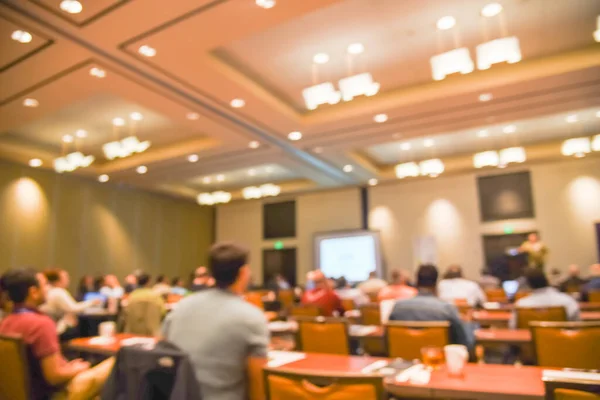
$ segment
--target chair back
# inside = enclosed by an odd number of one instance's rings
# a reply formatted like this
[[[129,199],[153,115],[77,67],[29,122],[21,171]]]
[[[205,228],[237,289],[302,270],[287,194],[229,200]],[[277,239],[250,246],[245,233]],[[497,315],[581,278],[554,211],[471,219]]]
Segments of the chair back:
[[[354,310],[357,308],[355,303],[353,299],[341,299],[342,307],[345,311]]]
[[[378,293],[370,293],[369,292],[368,297],[370,301],[370,302],[374,303],[378,303],[379,301],[378,297]]]
[[[168,293],[170,294],[167,294],[166,301],[169,304],[173,304],[177,303],[182,300],[184,296],[172,293]]]
[[[531,322],[530,327],[532,334],[533,343],[538,365],[546,367],[590,369],[600,369],[600,321],[596,322]]]
[[[380,305],[377,303],[370,303],[359,306],[359,310],[361,311],[361,324],[366,325],[381,325],[381,316]]]
[[[569,283],[566,287],[566,293],[576,293],[580,292],[582,284],[573,283]]]
[[[600,290],[592,290],[588,292],[588,301],[591,302],[600,302]]]
[[[393,358],[398,357],[409,360],[417,359],[421,359],[421,348],[428,346],[434,346],[443,347],[449,343],[449,333],[450,323],[447,321],[389,321],[385,326],[385,339],[387,347],[388,356]]]
[[[266,400],[273,400],[372,400],[383,400],[385,395],[383,387],[383,379],[379,376],[369,376],[361,374],[351,375],[347,374],[333,375],[325,375],[321,372],[317,374],[312,374],[293,372],[286,372],[271,368],[264,368],[264,373]]]
[[[294,290],[292,289],[283,289],[279,290],[277,295],[282,307],[282,309],[288,311],[294,306],[295,300]]]
[[[529,329],[529,323],[535,321],[553,321],[558,322],[567,320],[565,307],[559,306],[557,307],[519,307],[515,308],[517,317],[517,329]]]
[[[504,303],[508,302],[508,299],[505,292],[502,288],[492,288],[490,289],[486,289],[485,292],[486,297],[488,302],[497,302]]]
[[[526,297],[531,294],[530,293],[529,291],[520,291],[516,292],[514,297],[514,301],[517,301],[525,297]]]
[[[291,308],[290,315],[296,317],[300,317],[304,316],[311,317],[316,317],[321,315],[321,311],[319,307],[315,305],[296,305]]]
[[[459,307],[464,306],[469,306],[468,301],[466,298],[455,298],[453,301],[455,306]]]
[[[261,309],[264,310],[264,304],[262,298],[263,298],[263,294],[262,293],[257,291],[252,291],[254,292],[249,292],[245,294],[245,299],[248,303],[252,304]]]
[[[561,379],[549,378],[544,377],[544,383],[546,396],[545,397],[546,400],[600,400],[600,385],[597,381],[576,379],[578,380],[568,379]]]
[[[163,311],[161,305],[153,301],[141,300],[130,301],[124,311],[124,317],[125,333],[129,333],[137,335],[154,336],[159,335]]]
[[[21,400],[30,400],[29,386],[30,388],[28,361],[25,345],[20,337],[0,335],[0,373],[0,399]]]
[[[348,324],[346,320],[341,318],[309,317],[298,317],[298,330],[296,336],[296,342],[297,346],[301,351],[308,352],[334,354],[349,355],[350,351],[348,329]]]

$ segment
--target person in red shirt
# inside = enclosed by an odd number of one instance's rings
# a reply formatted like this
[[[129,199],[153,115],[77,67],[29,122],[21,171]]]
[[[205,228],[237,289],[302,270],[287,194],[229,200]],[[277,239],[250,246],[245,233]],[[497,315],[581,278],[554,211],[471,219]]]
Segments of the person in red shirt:
[[[6,291],[14,305],[12,313],[0,322],[0,334],[21,337],[27,346],[29,361],[31,400],[39,400],[51,398],[55,393],[64,392],[69,400],[82,399],[90,399],[98,394],[114,363],[114,358],[109,359],[95,367],[90,369],[90,364],[79,359],[68,362],[64,358],[61,352],[55,324],[51,318],[39,312],[38,307],[44,302],[47,288],[47,282],[45,276],[30,269],[23,268],[10,270],[1,277],[2,289]]]
[[[411,298],[417,295],[417,291],[415,288],[411,287],[406,284],[407,278],[405,274],[400,270],[395,270],[391,272],[392,283],[379,291],[378,296],[378,300],[380,301],[393,299],[394,300],[406,299]]]
[[[321,271],[317,270],[308,273],[307,276],[308,281],[314,284],[313,288],[305,291],[300,302],[305,305],[315,305],[320,308],[323,316],[332,316],[335,310],[342,315],[344,310],[340,299],[328,283],[327,279]]]

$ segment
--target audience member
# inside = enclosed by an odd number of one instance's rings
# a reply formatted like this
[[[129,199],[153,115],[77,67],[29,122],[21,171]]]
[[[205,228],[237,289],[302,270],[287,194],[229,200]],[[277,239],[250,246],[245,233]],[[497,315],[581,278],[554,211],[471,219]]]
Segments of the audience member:
[[[31,392],[31,399],[36,400],[49,399],[60,392],[68,398],[91,399],[98,395],[101,388],[114,364],[114,358],[109,359],[94,368],[90,368],[90,364],[79,359],[67,362],[61,353],[54,322],[50,318],[38,312],[38,307],[44,302],[47,288],[46,277],[42,274],[36,274],[34,270],[21,268],[12,270],[5,273],[2,280],[4,286],[15,307],[12,313],[0,322],[0,334],[20,336],[27,345],[29,362],[29,388]]]
[[[555,287],[558,288],[561,284],[564,279],[565,279],[561,271],[557,268],[552,268],[548,277],[549,286]]]
[[[387,286],[381,289],[378,294],[378,301],[389,300],[397,300],[411,298],[417,295],[417,290],[414,288],[407,285],[407,275],[404,271],[400,270],[393,270],[391,273],[391,283]]]
[[[590,274],[590,278],[588,282],[582,287],[581,293],[581,297],[582,301],[589,301],[589,291],[600,291],[600,263],[591,265],[589,270]]]
[[[550,287],[547,279],[543,271],[536,267],[528,267],[525,272],[525,278],[532,291],[529,295],[518,300],[515,304],[516,308],[522,307],[525,308],[543,307],[564,306],[568,320],[573,321],[579,319],[579,305],[572,297],[564,293],[560,293],[557,289]],[[514,312],[510,322],[510,327],[515,328],[517,324],[516,317],[516,312]]]
[[[161,294],[151,288],[151,279],[150,275],[142,273],[137,279],[138,281],[138,287],[129,295],[128,302],[128,307],[133,302],[149,302],[154,303],[160,306],[161,310],[166,311],[164,298]]]
[[[588,280],[581,278],[580,274],[580,270],[579,265],[573,264],[568,267],[568,274],[567,278],[562,281],[559,286],[560,291],[565,292],[580,292],[581,288]]]
[[[248,264],[248,251],[232,243],[221,243],[213,246],[210,252],[210,266],[216,283],[216,287],[185,298],[179,303],[177,308],[168,315],[163,327],[164,337],[188,354],[193,365],[205,400],[242,400],[248,398],[262,398],[262,368],[266,363],[269,335],[266,320],[261,310],[243,300],[242,295],[246,291],[250,277],[250,268]]]
[[[527,254],[528,262],[529,266],[538,268],[543,269],[548,252],[548,248],[544,243],[539,240],[537,233],[530,233],[526,241],[521,244],[519,251]]]
[[[352,288],[347,281],[345,277],[341,276],[338,280],[337,279],[335,292],[341,300],[353,300],[355,306],[360,306],[369,303],[370,301],[369,297],[364,294],[361,290],[356,288]]]
[[[311,271],[307,274],[307,280],[313,284],[306,286],[313,289],[308,289],[302,294],[301,303],[305,305],[314,305],[320,308],[323,316],[332,316],[336,310],[341,314],[344,312],[341,301],[337,294],[330,287],[328,281],[320,269],[319,270]]]
[[[98,277],[94,278],[94,288],[93,292],[99,292],[100,290],[104,285],[104,276],[96,276]]]
[[[85,275],[80,279],[78,287],[77,300],[80,301],[84,300],[86,294],[95,292],[94,283],[94,278],[90,275]]]
[[[417,278],[416,283],[418,291],[417,296],[410,299],[400,300],[396,302],[389,318],[390,321],[448,321],[450,324],[450,342],[454,344],[462,344],[472,349],[474,342],[474,338],[473,334],[461,320],[458,312],[455,306],[447,303],[436,297],[436,287],[438,276],[437,268],[433,265],[426,264],[420,266],[417,272]]]
[[[124,291],[127,295],[128,294],[132,292],[136,289],[138,284],[138,280],[137,276],[133,274],[130,274],[125,277],[125,286]]]
[[[121,286],[116,276],[111,274],[106,276],[104,280],[104,286],[100,288],[100,293],[108,298],[114,298],[118,299],[122,298],[124,294],[124,290]]]
[[[495,276],[493,276],[488,268],[484,268],[481,272],[481,276],[478,283],[484,292],[485,290],[496,289],[500,287],[500,279]]]
[[[481,305],[486,301],[486,297],[481,288],[476,282],[463,278],[462,269],[459,265],[451,265],[447,270],[444,276],[444,279],[439,282],[437,292],[439,298],[447,302],[454,304],[458,301],[466,301],[469,306]]]
[[[166,276],[164,275],[159,275],[156,279],[156,281],[152,289],[162,296],[166,296],[170,292],[171,288],[169,284],[168,285],[168,280]]]
[[[359,289],[368,296],[376,296],[382,288],[387,287],[387,282],[377,277],[377,271],[372,271],[369,275],[369,279],[365,281],[358,285],[358,289]]]
[[[284,275],[277,273],[279,274],[276,274],[268,285],[268,288],[276,292],[280,290],[287,290],[291,289],[291,285],[290,284],[283,276]]]
[[[211,286],[210,283],[211,277],[209,273],[207,267],[201,266],[196,269],[194,279],[190,288],[190,291],[195,292],[203,290],[208,288]]]
[[[172,283],[170,293],[176,295],[180,296],[184,296],[187,295],[188,291],[185,287],[185,284],[183,279],[178,277],[176,277],[172,279]]]
[[[41,308],[42,311],[50,316],[56,323],[69,314],[78,314],[91,307],[99,305],[103,302],[97,299],[86,301],[76,302],[67,289],[69,285],[70,281],[69,275],[67,271],[60,269],[52,269],[45,272],[46,278],[49,284],[49,287],[46,298],[46,302]]]

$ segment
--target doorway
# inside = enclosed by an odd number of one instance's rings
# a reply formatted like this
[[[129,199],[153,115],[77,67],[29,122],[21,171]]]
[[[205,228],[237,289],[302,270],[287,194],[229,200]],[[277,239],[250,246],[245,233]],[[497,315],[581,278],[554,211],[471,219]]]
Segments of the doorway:
[[[286,248],[281,250],[269,249],[263,249],[263,285],[267,285],[276,274],[280,274],[289,282],[292,287],[296,287],[296,270],[297,266],[296,259],[296,248]]]
[[[527,264],[527,255],[514,251],[526,240],[529,232],[524,233],[495,235],[483,235],[483,245],[486,265],[490,270],[492,274],[502,280],[515,279],[523,275],[523,271]]]

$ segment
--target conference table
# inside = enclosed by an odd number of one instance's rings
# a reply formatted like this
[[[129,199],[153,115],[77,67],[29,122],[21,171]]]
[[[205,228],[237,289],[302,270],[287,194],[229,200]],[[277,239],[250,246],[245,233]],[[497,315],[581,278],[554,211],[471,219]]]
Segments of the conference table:
[[[512,311],[501,311],[479,310],[471,313],[472,320],[484,326],[507,326],[512,316]],[[580,311],[580,319],[583,321],[600,321],[600,311]]]

